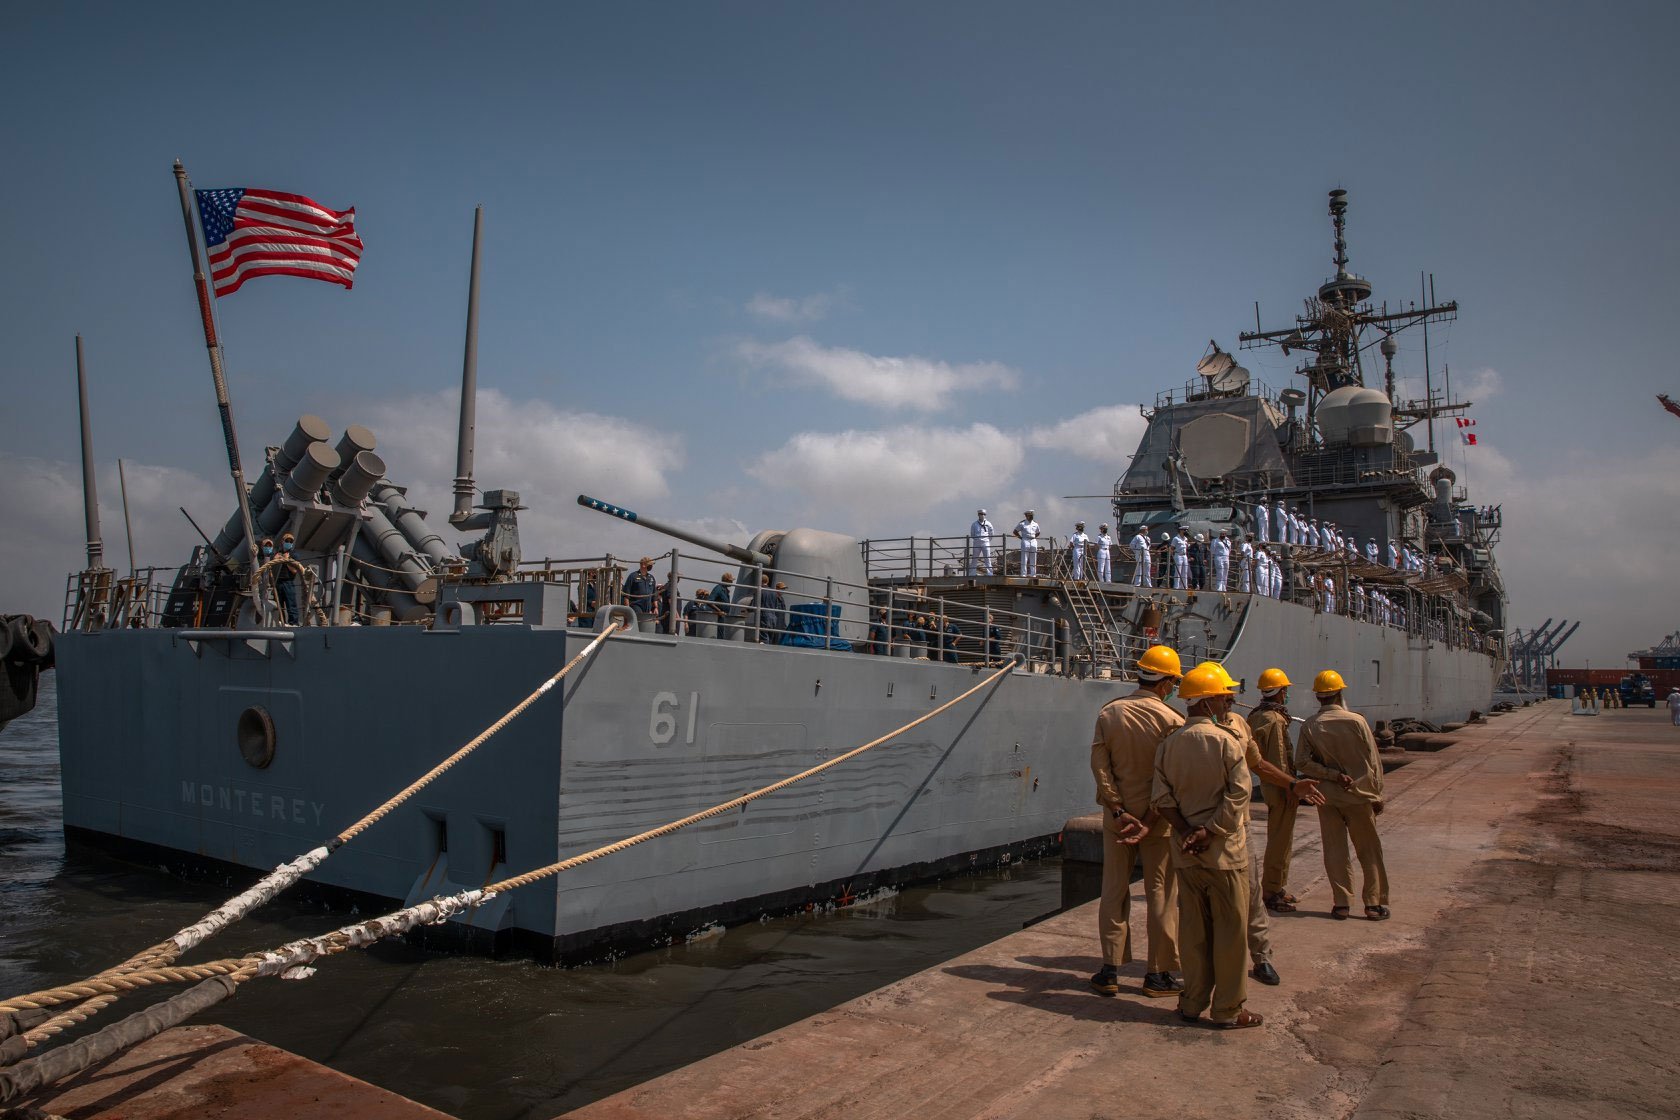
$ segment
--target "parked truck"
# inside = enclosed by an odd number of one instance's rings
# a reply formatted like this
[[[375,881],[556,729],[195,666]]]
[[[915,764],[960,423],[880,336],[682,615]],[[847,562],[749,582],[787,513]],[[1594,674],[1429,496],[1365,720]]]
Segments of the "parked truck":
[[[1657,700],[1654,688],[1649,677],[1642,673],[1633,673],[1623,677],[1618,687],[1623,707],[1631,707],[1637,704],[1643,704],[1649,708],[1655,708]]]

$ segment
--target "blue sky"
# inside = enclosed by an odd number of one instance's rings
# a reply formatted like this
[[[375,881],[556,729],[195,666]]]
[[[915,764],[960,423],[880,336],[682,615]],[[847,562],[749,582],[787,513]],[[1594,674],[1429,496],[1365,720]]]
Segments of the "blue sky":
[[[375,427],[394,475],[438,507],[448,486],[473,205],[486,206],[480,481],[526,494],[527,551],[568,555],[657,544],[584,519],[569,504],[580,489],[727,533],[806,523],[871,536],[960,532],[978,502],[1011,519],[1030,501],[1056,534],[1105,508],[1060,496],[1106,492],[1140,429],[1135,404],[1185,380],[1210,337],[1230,348],[1259,303],[1268,326],[1284,322],[1332,267],[1325,191],[1348,188],[1351,265],[1392,301],[1414,298],[1420,271],[1463,307],[1458,323],[1430,335],[1433,363],[1477,391],[1482,447],[1463,460],[1474,500],[1506,502],[1505,564],[1519,626],[1553,616],[1587,619],[1565,652],[1608,664],[1680,625],[1652,604],[1680,538],[1667,511],[1680,496],[1680,425],[1652,396],[1680,390],[1666,331],[1677,293],[1672,6],[1652,4],[1332,6],[1003,4],[292,6],[279,28],[271,12],[111,5],[38,6],[11,11],[0,57],[8,154],[0,302],[9,311],[0,387],[9,420],[0,465],[0,608],[47,611],[81,554],[72,336],[85,335],[102,469],[127,461],[143,561],[175,562],[192,538],[175,505],[217,522],[232,509],[169,164],[179,155],[199,186],[268,186],[355,208],[367,251],[353,292],[292,279],[258,280],[220,303],[234,402],[248,461],[304,411]],[[115,478],[102,488],[107,544],[122,559]],[[1289,359],[1253,353],[1246,363],[1272,385],[1289,384]],[[1421,381],[1421,337],[1413,333],[1398,364]]]

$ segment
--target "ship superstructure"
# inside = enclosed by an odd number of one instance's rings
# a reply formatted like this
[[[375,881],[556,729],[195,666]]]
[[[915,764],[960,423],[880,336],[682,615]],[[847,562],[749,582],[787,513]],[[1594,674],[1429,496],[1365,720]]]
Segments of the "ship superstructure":
[[[269,868],[327,837],[483,728],[615,621],[634,626],[484,748],[311,875],[312,881],[382,898],[412,900],[484,882],[662,824],[813,765],[928,712],[1002,666],[1013,669],[981,697],[814,781],[500,899],[456,922],[459,932],[525,941],[567,960],[683,935],[691,929],[1051,849],[1063,822],[1091,805],[1088,738],[1099,705],[1125,690],[1136,657],[1155,640],[1175,645],[1187,661],[1216,657],[1247,681],[1271,664],[1301,675],[1335,664],[1350,682],[1350,703],[1374,718],[1460,719],[1489,702],[1499,660],[1503,595],[1492,559],[1498,514],[1469,507],[1450,474],[1407,440],[1408,409],[1362,383],[1360,331],[1450,314],[1451,305],[1391,315],[1368,307],[1369,285],[1346,271],[1336,193],[1338,273],[1292,330],[1276,341],[1312,354],[1307,390],[1268,391],[1216,347],[1193,388],[1159,397],[1133,465],[1115,485],[1112,578],[1097,579],[1097,556],[1049,533],[1030,556],[1013,536],[858,539],[813,528],[762,530],[744,545],[712,539],[585,495],[577,502],[666,537],[646,581],[613,555],[529,562],[519,556],[518,493],[489,489],[472,509],[473,335],[469,326],[454,512],[438,527],[387,474],[373,431],[304,417],[275,448],[247,497],[255,534],[296,537],[292,558],[256,562],[238,513],[178,570],[119,579],[94,566],[72,577],[59,661],[66,830],[79,839],[138,847],[168,860]],[[1255,542],[1260,503],[1289,507],[1428,556],[1417,570],[1313,543],[1275,543],[1277,588],[1259,589],[1250,569],[1175,587],[1127,547],[1132,536],[1184,533]],[[297,617],[288,617],[281,579],[300,589]]]

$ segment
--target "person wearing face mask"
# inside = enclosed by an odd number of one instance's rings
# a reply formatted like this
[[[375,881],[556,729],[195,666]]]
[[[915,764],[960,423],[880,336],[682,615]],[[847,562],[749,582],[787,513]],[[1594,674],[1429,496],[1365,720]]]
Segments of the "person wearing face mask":
[[[275,585],[287,625],[299,625],[301,614],[298,565],[293,556],[295,537],[291,532],[285,532],[281,538],[279,555],[282,562],[275,566]],[[265,549],[264,562],[272,558],[272,545]]]

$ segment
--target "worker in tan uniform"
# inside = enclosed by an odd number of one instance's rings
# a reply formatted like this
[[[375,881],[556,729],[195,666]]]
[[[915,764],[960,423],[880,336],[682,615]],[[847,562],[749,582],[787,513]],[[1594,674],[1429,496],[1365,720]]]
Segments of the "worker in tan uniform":
[[[1268,812],[1261,884],[1262,900],[1266,908],[1282,913],[1295,911],[1299,900],[1286,889],[1299,801],[1276,786],[1267,783],[1261,790]],[[1283,670],[1273,667],[1262,672],[1257,683],[1263,700],[1247,719],[1263,759],[1283,771],[1294,773],[1293,749],[1290,739],[1290,717],[1287,710],[1290,682]]]
[[[1229,1028],[1257,1027],[1264,1018],[1243,1008],[1247,997],[1245,969],[1249,898],[1246,814],[1252,780],[1238,736],[1219,722],[1230,710],[1235,693],[1218,667],[1199,666],[1184,675],[1178,695],[1189,707],[1189,720],[1162,742],[1157,752],[1152,805],[1175,829],[1172,857],[1178,878],[1179,933],[1185,985],[1177,1006],[1182,1019],[1195,1023],[1206,1009],[1214,1026]]]
[[[1324,801],[1316,782],[1310,779],[1296,779],[1292,770],[1276,765],[1264,758],[1249,722],[1233,709],[1216,721],[1236,737],[1243,750],[1245,763],[1253,776],[1260,780],[1264,795],[1278,791],[1291,808],[1303,800],[1314,805]],[[1262,900],[1259,860],[1251,857],[1248,864],[1249,904],[1247,923],[1247,945],[1252,967],[1248,975],[1260,982],[1275,986],[1282,982],[1272,962],[1267,912]],[[1206,660],[1196,668],[1211,667],[1225,686],[1235,690],[1236,683],[1220,663]],[[1245,807],[1243,824],[1246,830],[1249,823],[1249,815]]]
[[[1097,921],[1104,965],[1089,981],[1098,992],[1109,997],[1119,994],[1118,967],[1134,960],[1130,925],[1131,881],[1134,868],[1141,862],[1146,906],[1148,957],[1142,992],[1151,997],[1177,996],[1184,988],[1183,981],[1173,974],[1179,967],[1176,879],[1172,866],[1173,842],[1167,822],[1151,809],[1156,751],[1161,741],[1185,720],[1166,700],[1182,675],[1177,652],[1159,644],[1148,649],[1137,662],[1138,690],[1106,704],[1098,715],[1090,754],[1098,802],[1103,808],[1103,880]]]
[[[1303,724],[1295,754],[1295,767],[1304,775],[1321,780],[1327,802],[1319,807],[1324,863],[1333,894],[1331,916],[1342,921],[1349,916],[1352,894],[1352,875],[1348,849],[1350,839],[1362,869],[1362,896],[1366,918],[1379,921],[1389,918],[1387,876],[1375,818],[1383,812],[1383,775],[1375,741],[1365,718],[1346,709],[1343,697],[1346,683],[1337,671],[1327,669],[1317,675],[1312,686],[1321,708]]]

